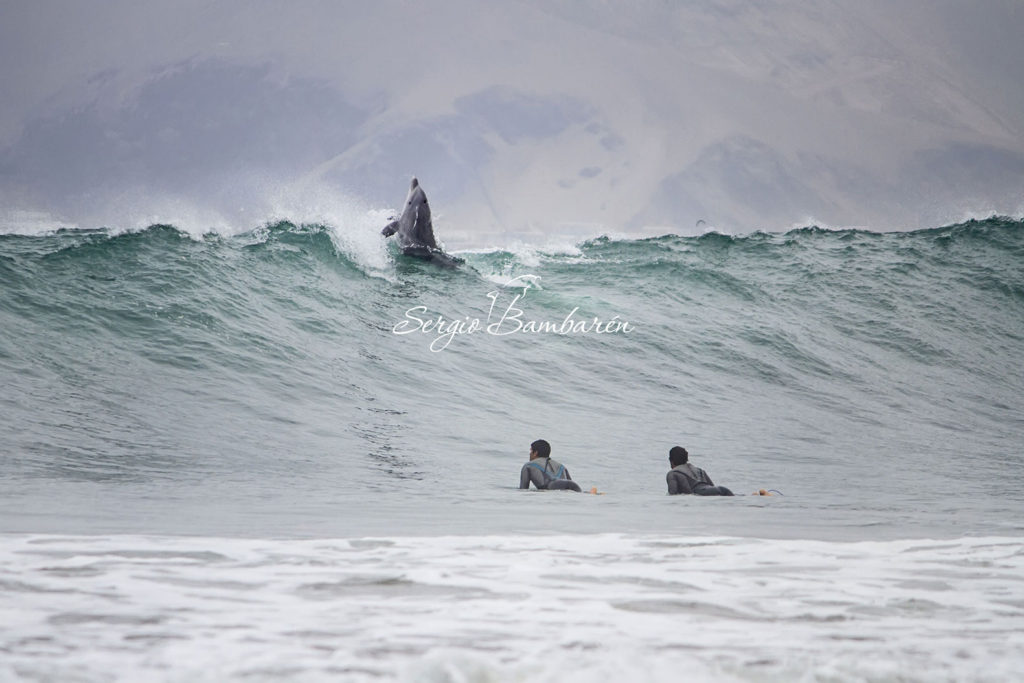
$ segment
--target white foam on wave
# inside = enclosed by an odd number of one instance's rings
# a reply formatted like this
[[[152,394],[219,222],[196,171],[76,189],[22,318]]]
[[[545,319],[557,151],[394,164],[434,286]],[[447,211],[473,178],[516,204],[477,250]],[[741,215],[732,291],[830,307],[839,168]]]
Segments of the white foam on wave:
[[[946,225],[956,225],[973,221],[983,221],[998,218],[1007,218],[1017,221],[1024,221],[1024,203],[1013,211],[1007,212],[1003,212],[992,209],[963,209],[956,213],[949,213],[950,217],[939,226],[935,227],[943,227]]]
[[[370,207],[359,200],[341,193],[335,189],[319,183],[304,182],[280,188],[271,194],[268,199],[270,222],[288,221],[294,224],[321,225],[329,227],[335,247],[363,269],[367,274],[387,277],[392,269],[393,261],[381,230],[389,221],[394,212],[388,209]]]
[[[533,243],[517,239],[501,246],[478,247],[455,250],[451,253],[462,255],[469,254],[480,254],[484,255],[498,253],[511,253],[525,262],[538,260],[542,255],[578,255],[582,253],[580,245],[588,240],[566,241],[561,239],[543,240]]]
[[[1017,221],[1024,221],[1024,205],[1020,205],[1014,211],[1000,211],[993,208],[971,207],[965,207],[943,213],[924,228],[899,225],[871,226],[859,224],[838,225],[819,220],[811,216],[799,221],[794,222],[782,232],[786,232],[811,227],[834,232],[853,230],[883,233],[902,232],[909,232],[923,229],[940,228],[975,221],[982,221],[1002,217]],[[761,230],[770,234],[771,230]]]
[[[245,185],[260,188],[258,199],[251,197],[231,211],[194,202],[184,197],[139,189],[123,191],[100,213],[83,222],[71,222],[41,211],[7,209],[0,216],[0,234],[43,235],[62,229],[103,229],[111,236],[141,231],[153,225],[171,225],[193,240],[212,234],[229,237],[250,233],[258,240],[266,238],[265,227],[284,221],[297,225],[322,225],[329,229],[335,246],[368,274],[389,277],[393,264],[393,259],[380,232],[393,213],[390,209],[372,207],[329,186],[307,182],[275,185],[254,180]]]
[[[229,236],[245,232],[252,228],[248,217],[242,214],[230,216],[222,210],[196,203],[182,196],[132,189],[121,192],[110,200],[105,209],[72,220],[53,215],[45,211],[34,210],[10,209],[0,216],[0,234],[46,235],[60,229],[79,230],[104,230],[111,235],[139,232],[153,225],[170,225],[196,240],[211,233]]]
[[[245,185],[261,188],[258,200],[253,198],[229,217],[221,210],[207,208],[174,198],[145,197],[125,205],[138,208],[126,214],[128,229],[141,229],[154,224],[170,224],[196,239],[211,233],[227,237],[256,231],[258,237],[261,227],[287,221],[295,225],[318,225],[328,228],[336,248],[369,275],[385,275],[391,270],[392,260],[379,230],[388,222],[383,218],[391,214],[387,209],[376,209],[332,187],[314,182],[276,184],[256,179]]]
[[[809,215],[806,218],[792,222],[789,226],[784,228],[779,231],[780,234],[812,227],[831,232],[839,232],[851,230],[872,230],[864,225],[838,225],[823,221]],[[766,229],[757,230],[744,234],[749,235],[759,232],[773,235],[773,231]]]
[[[124,214],[125,218],[114,222],[109,220],[103,223],[112,234],[140,231],[152,225],[170,225],[194,239],[198,239],[207,234],[230,236],[245,232],[246,226],[242,218],[229,219],[221,211],[195,204],[179,197],[167,196],[140,198],[126,206]]]
[[[1024,541],[1018,538],[969,538],[939,541],[838,542],[602,534],[589,536],[487,536],[288,541],[166,537],[74,537],[23,535],[0,537],[0,571],[6,596],[0,607],[0,678],[229,680],[259,678],[315,680],[409,680],[676,681],[684,671],[688,680],[1008,680],[1024,667]]]
[[[530,275],[532,269],[538,268],[546,258],[554,256],[577,258],[581,257],[582,252],[578,243],[567,243],[563,241],[556,241],[540,246],[528,244],[520,240],[516,240],[503,247],[472,248],[455,251],[454,254],[467,258],[483,278],[496,284],[504,286],[517,277]],[[473,260],[472,256],[496,256],[508,254],[509,258],[504,260],[489,259],[487,265],[479,260]]]
[[[23,235],[28,236],[48,234],[63,229],[78,229],[78,226],[68,221],[62,220],[48,213],[40,211],[13,209],[5,209],[0,215],[0,234]]]

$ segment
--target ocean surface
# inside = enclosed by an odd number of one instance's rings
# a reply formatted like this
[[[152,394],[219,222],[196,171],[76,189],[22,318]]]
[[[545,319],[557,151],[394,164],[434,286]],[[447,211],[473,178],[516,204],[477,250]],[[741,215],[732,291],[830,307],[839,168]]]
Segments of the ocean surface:
[[[648,681],[701,680],[908,681],[1016,680],[1024,661],[1024,221],[995,217],[915,232],[803,229],[780,233],[613,239],[457,253],[465,263],[452,271],[400,255],[379,236],[379,225],[270,224],[242,234],[193,234],[172,226],[0,234],[0,681],[211,680]],[[546,438],[577,482],[603,495],[517,490],[531,441]],[[667,497],[668,449],[678,444],[735,498]]]

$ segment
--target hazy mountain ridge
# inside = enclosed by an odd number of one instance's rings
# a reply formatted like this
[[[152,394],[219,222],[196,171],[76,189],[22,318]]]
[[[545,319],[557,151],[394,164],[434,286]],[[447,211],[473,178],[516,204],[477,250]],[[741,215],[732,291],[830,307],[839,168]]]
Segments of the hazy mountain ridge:
[[[485,13],[467,1],[426,7],[388,1],[356,12],[330,3],[308,3],[284,13],[240,5],[192,6],[195,22],[168,20],[164,37],[138,24],[140,13],[113,6],[95,20],[97,42],[127,15],[135,44],[151,36],[152,48],[135,60],[84,38],[46,64],[45,83],[65,81],[61,88],[0,110],[0,130],[19,130],[0,151],[0,197],[9,208],[41,210],[81,224],[123,222],[128,203],[145,213],[148,195],[161,206],[195,205],[242,229],[274,212],[267,197],[345,195],[374,208],[398,205],[410,174],[420,175],[449,242],[471,244],[511,234],[692,231],[698,219],[725,231],[780,229],[808,220],[881,229],[935,225],[974,211],[1019,212],[1024,194],[1024,116],[1004,77],[1022,50],[1005,44],[990,78],[981,79],[974,41],[947,37],[961,11],[953,5],[859,4],[707,1],[683,5],[647,1],[627,10],[614,3],[508,3]],[[1004,25],[1022,21],[1012,4],[989,2],[979,9]],[[4,87],[30,94],[29,71],[5,75]],[[26,25],[33,10],[4,11]]]

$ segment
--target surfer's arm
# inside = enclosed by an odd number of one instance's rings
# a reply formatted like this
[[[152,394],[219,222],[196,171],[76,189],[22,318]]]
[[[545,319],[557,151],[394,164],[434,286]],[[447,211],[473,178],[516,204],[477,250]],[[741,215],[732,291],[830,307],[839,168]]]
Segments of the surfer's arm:
[[[680,475],[676,472],[670,471],[666,476],[669,495],[688,494],[692,493],[692,492],[685,477]]]
[[[386,237],[393,235],[397,231],[399,226],[398,221],[392,221],[382,230],[381,234]]]
[[[520,489],[528,489],[531,482],[538,489],[542,490],[547,488],[548,482],[548,478],[542,473],[542,469],[538,466],[534,464],[526,463],[521,470],[520,485]]]

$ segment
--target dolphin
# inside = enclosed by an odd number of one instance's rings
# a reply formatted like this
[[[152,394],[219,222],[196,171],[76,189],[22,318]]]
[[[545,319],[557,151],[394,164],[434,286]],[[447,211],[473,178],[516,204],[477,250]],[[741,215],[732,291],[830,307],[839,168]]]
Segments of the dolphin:
[[[401,216],[387,225],[382,231],[383,236],[388,237],[396,233],[399,246],[405,254],[430,259],[433,252],[439,250],[433,232],[430,208],[425,194],[416,177],[412,177],[409,193]]]

